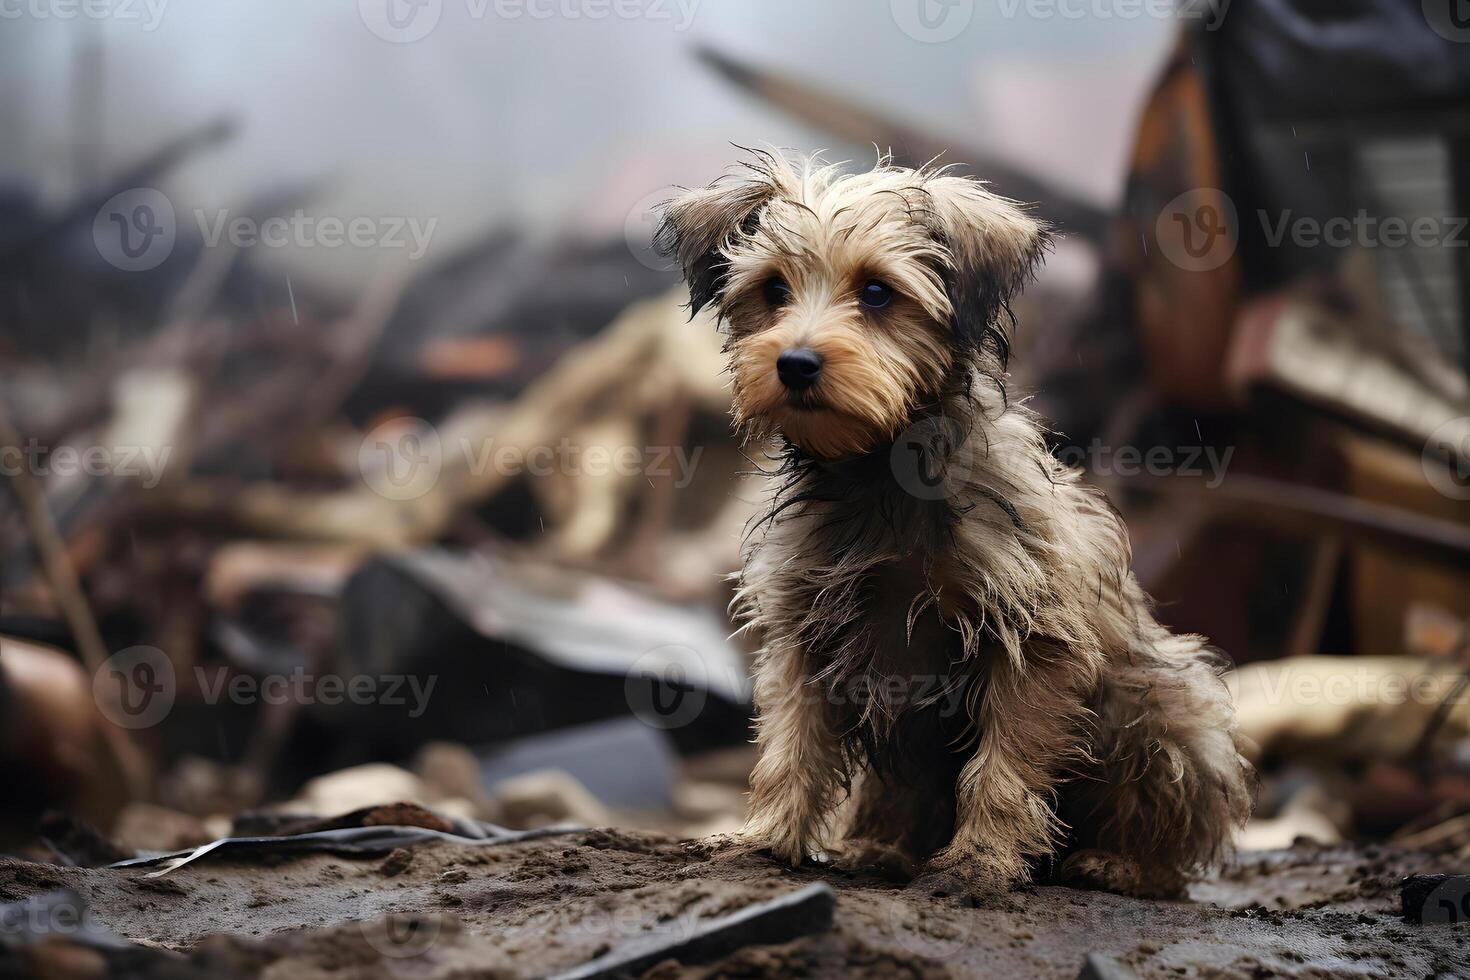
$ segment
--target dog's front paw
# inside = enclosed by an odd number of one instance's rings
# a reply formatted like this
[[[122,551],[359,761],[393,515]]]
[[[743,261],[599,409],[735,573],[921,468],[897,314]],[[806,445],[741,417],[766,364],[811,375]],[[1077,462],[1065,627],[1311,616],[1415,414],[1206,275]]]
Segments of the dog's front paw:
[[[916,861],[907,853],[895,846],[868,840],[849,840],[844,843],[834,863],[837,868],[853,871],[874,871],[887,880],[903,883],[910,882],[920,874],[920,868]]]
[[[821,847],[788,835],[772,835],[744,830],[734,834],[719,835],[699,841],[699,845],[708,856],[718,858],[736,858],[749,855],[764,855],[792,867],[797,867],[803,864],[828,864],[831,859]]]
[[[706,859],[723,859],[736,858],[758,851],[759,847],[746,836],[736,833],[723,833],[685,841],[683,847],[689,854]]]
[[[1004,894],[1025,880],[1025,864],[1019,860],[1008,860],[995,852],[979,847],[952,844],[930,858],[923,876],[915,881],[912,887],[928,889],[949,894],[967,894],[975,896],[990,896]]]

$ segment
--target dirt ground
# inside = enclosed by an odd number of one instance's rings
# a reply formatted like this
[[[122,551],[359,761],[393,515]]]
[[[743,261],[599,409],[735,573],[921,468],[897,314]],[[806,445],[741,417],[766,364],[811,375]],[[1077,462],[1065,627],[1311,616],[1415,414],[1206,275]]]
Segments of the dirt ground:
[[[184,954],[165,966],[172,976],[363,977],[538,977],[555,975],[649,932],[679,938],[699,919],[721,915],[816,881],[827,881],[839,895],[834,930],[776,946],[750,947],[704,967],[665,961],[643,974],[655,978],[789,976],[1074,978],[1089,952],[1106,953],[1138,976],[1222,978],[1470,977],[1470,934],[1463,925],[1414,925],[1398,917],[1398,880],[1407,873],[1462,870],[1424,853],[1301,847],[1242,856],[1216,878],[1196,885],[1191,902],[1150,902],[1053,886],[1032,887],[989,901],[929,893],[866,874],[819,868],[791,871],[755,855],[726,859],[657,835],[598,829],[520,843],[477,846],[435,843],[364,859],[317,855],[260,859],[205,859],[150,879],[144,869],[85,869],[0,860],[0,903],[69,887],[89,901],[93,923],[135,942]],[[56,959],[65,975],[100,975],[101,964],[74,949]]]

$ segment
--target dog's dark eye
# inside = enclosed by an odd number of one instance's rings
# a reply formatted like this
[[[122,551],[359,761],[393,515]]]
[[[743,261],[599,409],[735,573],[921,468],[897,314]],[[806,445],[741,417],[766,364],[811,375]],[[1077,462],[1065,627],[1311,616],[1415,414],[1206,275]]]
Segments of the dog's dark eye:
[[[862,305],[871,309],[880,309],[890,305],[894,295],[893,290],[885,284],[876,280],[869,280],[860,291],[859,298]]]
[[[766,301],[773,306],[782,306],[790,299],[791,291],[787,283],[779,277],[772,277],[766,281],[763,287],[763,294]]]

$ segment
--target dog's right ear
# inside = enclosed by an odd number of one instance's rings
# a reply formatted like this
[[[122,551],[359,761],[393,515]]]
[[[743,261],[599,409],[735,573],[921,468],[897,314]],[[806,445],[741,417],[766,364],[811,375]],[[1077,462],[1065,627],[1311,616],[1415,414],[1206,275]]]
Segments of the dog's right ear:
[[[654,247],[661,254],[672,257],[679,264],[689,288],[691,317],[712,302],[718,302],[728,264],[724,249],[736,232],[750,234],[754,229],[761,206],[773,195],[772,185],[761,181],[724,178],[705,188],[689,191],[663,206],[663,217],[654,237]]]

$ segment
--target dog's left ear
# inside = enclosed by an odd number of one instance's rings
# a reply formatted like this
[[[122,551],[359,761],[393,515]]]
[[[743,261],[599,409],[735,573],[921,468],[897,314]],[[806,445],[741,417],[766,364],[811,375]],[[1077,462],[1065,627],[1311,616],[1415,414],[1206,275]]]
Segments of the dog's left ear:
[[[1015,202],[991,193],[977,180],[954,176],[939,176],[927,181],[933,232],[950,254],[950,268],[946,270],[946,284],[953,313],[956,338],[961,344],[993,348],[1003,367],[1009,352],[1009,328],[1014,323],[1008,304],[1034,274],[1051,240],[1047,226],[1027,213]]]
[[[697,314],[705,305],[718,300],[728,263],[722,249],[737,232],[751,233],[760,208],[772,195],[774,188],[764,181],[726,179],[707,187],[689,191],[665,205],[662,220],[653,238],[654,248],[661,254],[673,257],[682,269],[691,296],[690,315]]]

